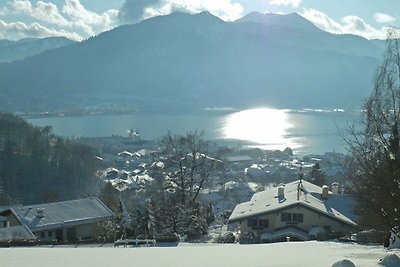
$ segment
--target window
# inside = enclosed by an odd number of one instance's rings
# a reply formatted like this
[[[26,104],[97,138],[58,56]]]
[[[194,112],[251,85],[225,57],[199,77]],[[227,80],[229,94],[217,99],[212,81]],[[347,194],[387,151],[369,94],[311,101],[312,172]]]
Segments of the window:
[[[269,221],[265,219],[259,219],[258,222],[259,227],[264,228],[268,228],[269,226]]]
[[[258,220],[254,218],[250,218],[252,219],[248,219],[247,224],[247,226],[253,228],[253,227],[257,227],[258,222],[257,224],[257,222]]]
[[[269,220],[265,219],[250,218],[247,222],[247,226],[254,229],[259,229],[268,228],[269,226]]]
[[[301,223],[303,222],[303,214],[297,213],[293,213],[293,217],[292,220],[296,222]]]
[[[288,224],[292,224],[303,223],[304,219],[304,215],[300,213],[281,213],[281,220],[282,222],[286,222]]]
[[[292,221],[292,213],[281,213],[281,221],[283,222],[287,222]]]
[[[52,231],[48,231],[48,237],[52,238],[51,237],[53,236],[53,232]]]
[[[44,239],[45,237],[45,232],[41,232],[40,235],[41,239]]]

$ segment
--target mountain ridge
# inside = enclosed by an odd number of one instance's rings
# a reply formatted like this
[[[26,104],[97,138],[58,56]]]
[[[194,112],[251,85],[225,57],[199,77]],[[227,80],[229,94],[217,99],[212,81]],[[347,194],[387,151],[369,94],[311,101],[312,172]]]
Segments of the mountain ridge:
[[[320,30],[298,15],[283,15],[270,24],[247,21],[225,22],[207,12],[192,15],[179,13],[152,18],[136,24],[122,26],[75,44],[45,52],[20,61],[0,66],[0,92],[5,98],[30,107],[49,106],[67,106],[73,104],[83,106],[111,102],[111,104],[130,105],[140,108],[156,107],[162,109],[214,106],[248,107],[260,105],[286,108],[313,107],[341,107],[358,106],[363,97],[369,94],[373,74],[380,61],[381,47],[365,39],[349,36],[334,35]],[[300,27],[292,21],[303,21],[304,25]]]
[[[0,40],[0,62],[8,63],[41,53],[47,50],[59,48],[71,44],[75,42],[64,37],[47,37],[45,38],[26,38],[15,41],[4,39]]]

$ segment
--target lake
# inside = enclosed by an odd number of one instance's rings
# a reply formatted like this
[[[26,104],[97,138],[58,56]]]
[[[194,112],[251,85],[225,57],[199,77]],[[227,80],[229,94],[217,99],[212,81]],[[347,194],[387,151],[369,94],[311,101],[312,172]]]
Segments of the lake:
[[[32,124],[40,126],[52,126],[54,134],[69,137],[95,137],[116,135],[127,136],[130,129],[138,130],[142,139],[149,140],[156,139],[166,134],[169,130],[176,134],[183,134],[189,131],[204,130],[206,139],[215,140],[228,143],[232,145],[242,145],[267,149],[278,149],[282,150],[287,147],[292,148],[297,155],[313,154],[322,154],[326,152],[346,152],[338,133],[338,129],[342,129],[357,118],[358,114],[354,112],[348,112],[341,110],[293,110],[262,108],[240,110],[230,110],[208,109],[201,112],[175,113],[169,113],[139,112],[134,114],[114,115],[106,115],[70,117],[34,118],[27,120]]]

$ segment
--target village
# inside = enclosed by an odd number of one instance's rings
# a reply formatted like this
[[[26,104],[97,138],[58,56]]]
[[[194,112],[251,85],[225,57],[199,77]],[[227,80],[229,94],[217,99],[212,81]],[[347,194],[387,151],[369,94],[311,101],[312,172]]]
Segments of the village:
[[[250,242],[254,243],[284,241],[288,238],[295,240],[326,239],[344,237],[350,238],[349,234],[356,233],[355,217],[351,210],[353,203],[347,192],[343,171],[341,165],[346,157],[341,153],[326,153],[322,155],[308,155],[297,159],[290,148],[280,151],[265,151],[255,148],[224,148],[218,159],[204,155],[208,160],[217,162],[220,166],[211,170],[199,191],[199,201],[212,210],[213,219],[204,235],[195,242]],[[172,193],[179,190],[175,179],[169,177],[173,169],[163,157],[159,145],[154,141],[142,141],[138,133],[131,130],[128,137],[116,136],[101,138],[83,138],[79,141],[94,148],[97,156],[102,163],[102,169],[98,171],[98,176],[101,181],[111,184],[118,194],[118,198],[129,214],[129,201],[146,198],[159,182],[160,173],[165,175],[163,190]],[[91,197],[72,201],[25,206],[2,207],[0,211],[1,220],[0,237],[2,242],[32,240],[57,243],[68,241],[94,241],[96,222],[112,219],[115,215],[100,199]],[[243,205],[253,206],[256,196],[269,192],[271,200],[285,198],[285,206],[291,207],[301,202],[299,198],[306,198],[311,209],[316,209],[337,221],[341,220],[342,224],[349,225],[349,229],[337,229],[333,226],[334,222],[322,222],[318,219],[305,223],[307,229],[301,229],[299,222],[307,221],[307,215],[285,219],[289,228],[276,225],[271,220],[257,219],[256,215],[264,215],[269,213],[268,209],[262,209],[247,216]],[[327,195],[332,195],[329,206],[316,208]],[[345,206],[346,211],[338,210],[340,217],[330,210],[338,203]],[[240,231],[257,235],[258,241],[244,239],[245,234],[239,235]],[[267,228],[271,238],[260,239]],[[316,197],[312,194],[322,195],[310,204],[310,200]],[[383,243],[381,235],[377,240],[369,242]],[[324,183],[319,186],[309,183],[314,180],[318,183]],[[125,213],[125,225],[130,219]],[[114,236],[112,240],[128,237]],[[185,240],[185,236],[180,236],[178,240]],[[129,238],[138,238],[137,233]],[[283,212],[284,216],[292,214]],[[280,230],[274,234],[272,230]],[[298,196],[297,201],[293,194]],[[157,234],[153,233],[151,239]]]
[[[357,216],[354,210],[354,201],[349,194],[342,166],[345,156],[339,153],[326,153],[322,155],[309,155],[298,158],[289,147],[283,151],[264,151],[259,149],[238,147],[223,150],[218,159],[205,155],[201,156],[222,165],[210,173],[209,177],[199,192],[199,201],[212,210],[213,218],[203,236],[195,240],[189,240],[187,236],[163,237],[160,230],[149,231],[148,235],[138,234],[127,229],[132,222],[132,210],[129,209],[130,201],[148,197],[148,191],[153,192],[161,173],[165,174],[164,191],[173,193],[179,189],[175,179],[167,179],[173,169],[163,155],[157,142],[153,141],[142,141],[137,133],[132,131],[128,137],[115,136],[104,138],[87,138],[79,141],[89,145],[97,151],[96,155],[102,162],[102,168],[98,173],[98,178],[114,188],[122,205],[122,214],[116,215],[98,196],[66,201],[25,206],[19,205],[0,207],[0,246],[5,247],[54,247],[67,248],[71,246],[85,250],[89,247],[119,248],[174,247],[186,244],[225,243],[254,244],[254,250],[261,249],[255,244],[299,243],[306,241],[301,247],[306,248],[316,246],[316,241],[321,243],[320,247],[331,242],[342,249],[349,244],[358,244],[375,249],[384,245],[394,248],[398,247],[400,240],[393,234],[390,244],[386,244],[388,237],[386,233],[373,230],[363,231],[357,224]],[[378,249],[374,257],[380,257],[385,266],[396,266],[399,257],[390,252],[386,256]],[[335,266],[356,266],[350,260],[340,260]],[[111,239],[98,239],[101,231],[110,231]],[[135,254],[137,260],[143,261],[148,253]],[[117,231],[111,227],[123,227],[123,235],[118,236]],[[187,247],[191,254],[197,253],[195,247]],[[241,266],[242,262],[238,260],[231,266]],[[146,259],[140,266],[150,266]],[[331,248],[325,248],[326,253],[331,253]],[[229,250],[220,250],[222,255]],[[278,248],[274,246],[268,249]]]

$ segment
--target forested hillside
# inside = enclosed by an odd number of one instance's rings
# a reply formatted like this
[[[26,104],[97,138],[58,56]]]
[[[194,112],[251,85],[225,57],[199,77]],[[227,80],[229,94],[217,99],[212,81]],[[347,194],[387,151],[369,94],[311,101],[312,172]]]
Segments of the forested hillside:
[[[96,187],[95,173],[98,168],[99,163],[89,147],[77,143],[73,140],[63,138],[53,135],[50,127],[34,127],[19,117],[6,113],[0,113],[0,185],[3,192],[2,204],[15,203],[27,204],[72,199],[92,194]]]

